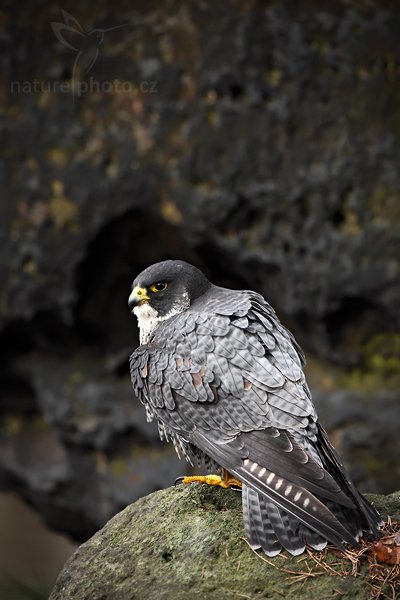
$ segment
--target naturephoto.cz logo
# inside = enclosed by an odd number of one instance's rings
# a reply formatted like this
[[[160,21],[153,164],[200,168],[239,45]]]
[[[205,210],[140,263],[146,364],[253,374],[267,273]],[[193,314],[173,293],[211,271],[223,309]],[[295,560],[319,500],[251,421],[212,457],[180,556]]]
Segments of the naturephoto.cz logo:
[[[34,80],[10,81],[11,93],[23,94],[56,93],[72,94],[73,97],[88,93],[131,93],[135,94],[142,93],[157,93],[157,81],[142,80],[136,83],[131,81],[123,81],[116,79],[99,81],[87,76],[94,66],[101,53],[101,47],[107,33],[128,25],[122,24],[107,28],[96,28],[86,31],[73,15],[62,9],[63,22],[51,22],[50,25],[56,38],[75,55],[71,79],[62,81],[33,79]]]

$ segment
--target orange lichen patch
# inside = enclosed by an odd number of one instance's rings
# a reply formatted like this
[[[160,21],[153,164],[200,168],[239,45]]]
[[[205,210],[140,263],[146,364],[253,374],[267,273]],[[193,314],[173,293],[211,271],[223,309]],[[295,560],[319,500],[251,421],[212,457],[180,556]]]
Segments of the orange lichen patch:
[[[30,220],[32,224],[36,227],[38,227],[45,223],[49,216],[49,207],[44,201],[38,201],[34,203],[29,212]]]
[[[53,147],[48,149],[46,155],[49,162],[55,166],[60,168],[64,168],[67,164],[69,160],[69,153],[66,149],[59,147]]]
[[[173,225],[177,225],[181,223],[183,219],[183,215],[182,214],[172,200],[166,197],[165,196],[162,200],[160,209],[162,217],[167,221]]]
[[[150,151],[155,145],[155,141],[152,135],[152,130],[150,126],[146,126],[142,124],[135,121],[132,127],[132,134],[134,139],[136,143],[136,149],[139,155],[143,155]]]
[[[22,224],[28,224],[34,227],[39,227],[49,219],[50,215],[48,204],[41,200],[37,201],[30,205],[25,199],[17,202],[17,211],[20,218],[15,222],[17,230],[21,228]]]
[[[22,266],[22,270],[27,274],[32,276],[37,274],[39,269],[38,266],[37,262],[33,259],[32,258],[25,261]]]
[[[75,225],[77,221],[79,212],[78,207],[73,201],[64,195],[64,184],[59,180],[52,180],[52,189],[53,195],[49,201],[49,211],[52,219],[55,225],[56,229],[61,229],[67,225]]]

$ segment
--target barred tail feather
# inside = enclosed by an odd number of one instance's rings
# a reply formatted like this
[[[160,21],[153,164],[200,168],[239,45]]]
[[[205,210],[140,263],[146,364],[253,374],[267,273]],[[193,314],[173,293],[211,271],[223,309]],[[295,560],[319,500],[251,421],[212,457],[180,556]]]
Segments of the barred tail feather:
[[[247,486],[243,485],[242,493],[244,525],[248,541],[253,549],[262,549],[267,556],[274,557],[283,549],[296,556],[304,552],[306,545],[318,550],[322,549],[327,545],[327,541],[315,532],[269,501],[262,495]]]
[[[280,553],[282,547],[277,538],[265,507],[263,497],[254,490],[243,483],[242,492],[243,519],[247,538],[250,545],[253,549],[257,549],[261,548],[268,557],[273,557]]]
[[[321,501],[306,490],[295,485],[265,469],[261,479],[259,469],[256,476],[251,470],[253,464],[247,465],[231,472],[240,479],[252,487],[274,505],[285,512],[289,513],[294,518],[337,546],[343,548],[343,542],[357,546],[357,541],[348,530]]]
[[[296,531],[297,526],[299,522],[284,511],[280,509],[273,503],[266,501],[268,513],[268,515],[275,533],[281,545],[293,555],[296,556],[304,552],[305,548],[304,540],[300,538]]]
[[[319,550],[329,542],[343,550],[345,542],[357,548],[360,535],[371,526],[371,533],[376,534],[379,516],[363,497],[357,492],[350,482],[345,485],[347,479],[344,473],[332,480],[338,490],[336,503],[328,494],[328,498],[307,489],[307,480],[303,485],[286,478],[249,458],[243,458],[238,465],[236,449],[228,444],[215,443],[212,439],[207,439],[198,430],[192,434],[198,444],[220,464],[243,483],[243,508],[245,528],[252,548],[261,548],[268,556],[276,556],[282,547],[292,554],[297,555],[304,551],[306,544]],[[332,477],[337,474],[332,468]]]

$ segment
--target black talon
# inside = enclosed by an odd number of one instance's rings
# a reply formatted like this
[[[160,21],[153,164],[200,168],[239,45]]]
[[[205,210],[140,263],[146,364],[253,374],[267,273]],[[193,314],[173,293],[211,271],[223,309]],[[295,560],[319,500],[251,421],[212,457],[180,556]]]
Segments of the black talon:
[[[175,479],[174,486],[179,485],[177,484],[182,484],[184,479],[185,479],[185,476],[181,476]]]

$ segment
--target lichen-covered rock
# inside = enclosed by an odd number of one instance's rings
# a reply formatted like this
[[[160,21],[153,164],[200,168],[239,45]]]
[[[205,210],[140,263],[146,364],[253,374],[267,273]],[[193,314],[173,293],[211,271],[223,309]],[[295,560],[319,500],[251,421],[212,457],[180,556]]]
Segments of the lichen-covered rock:
[[[352,564],[335,551],[329,552],[326,559],[329,568],[325,571],[310,556],[290,557],[283,554],[266,562],[250,550],[243,538],[244,534],[242,522],[240,493],[212,488],[205,485],[193,484],[159,491],[141,499],[117,515],[98,533],[79,548],[66,564],[55,585],[49,600],[185,600],[189,598],[207,600],[215,599],[230,600],[234,598],[286,598],[294,600],[318,600],[333,597],[367,600],[369,593],[366,559],[362,563],[356,576],[352,575]],[[400,492],[386,497],[369,496],[384,517],[400,518]],[[329,567],[337,572],[344,571],[341,575],[334,576]]]

